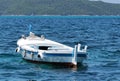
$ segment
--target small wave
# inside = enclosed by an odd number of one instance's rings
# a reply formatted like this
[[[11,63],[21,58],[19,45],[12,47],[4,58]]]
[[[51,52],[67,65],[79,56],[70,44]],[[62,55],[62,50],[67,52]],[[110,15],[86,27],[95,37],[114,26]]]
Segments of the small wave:
[[[18,57],[18,54],[12,53],[0,53],[0,57],[2,58],[3,57],[11,58],[9,57]]]

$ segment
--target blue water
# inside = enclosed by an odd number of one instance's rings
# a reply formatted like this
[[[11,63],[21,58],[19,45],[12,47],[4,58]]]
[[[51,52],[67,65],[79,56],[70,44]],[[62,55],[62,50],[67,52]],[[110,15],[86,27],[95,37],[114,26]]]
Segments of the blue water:
[[[38,81],[120,81],[120,17],[114,16],[116,17],[108,17],[110,16],[105,17],[83,16],[85,17],[77,16],[61,16],[63,17],[57,16],[44,16],[46,17],[40,16],[1,16],[0,19],[0,81],[31,81],[29,80]],[[79,65],[77,69],[71,68],[67,68],[62,66],[58,66],[49,64],[39,64],[28,62],[22,59],[21,55],[15,53],[15,48],[17,47],[16,43],[22,34],[24,34],[28,35],[28,27],[27,27],[30,23],[33,27],[32,28],[32,32],[37,33],[35,34],[39,36],[43,34],[46,38],[74,47],[75,44],[80,43],[83,45],[88,45],[88,56],[86,60],[84,61],[82,65]]]

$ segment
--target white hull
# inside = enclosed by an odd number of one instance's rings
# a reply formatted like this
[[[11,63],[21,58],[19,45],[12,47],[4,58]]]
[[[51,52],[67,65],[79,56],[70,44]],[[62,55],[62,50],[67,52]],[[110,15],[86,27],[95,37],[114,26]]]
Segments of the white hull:
[[[73,59],[74,55],[70,54],[57,54],[47,53],[43,54],[42,58],[41,56],[36,53],[38,52],[34,53],[26,52],[26,54],[23,50],[23,52],[21,52],[22,57],[27,60],[40,62],[44,62],[57,63],[71,63],[72,64],[73,63]],[[77,63],[82,63],[85,58],[86,58],[86,54],[78,54],[77,57]]]

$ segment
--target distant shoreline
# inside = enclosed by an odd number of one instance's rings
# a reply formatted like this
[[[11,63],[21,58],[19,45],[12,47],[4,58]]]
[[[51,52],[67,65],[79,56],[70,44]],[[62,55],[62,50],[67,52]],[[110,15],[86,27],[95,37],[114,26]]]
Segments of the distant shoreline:
[[[88,18],[94,18],[92,17],[97,18],[120,18],[120,15],[1,15],[0,17],[33,17],[38,18],[36,17],[45,18],[85,18],[83,17]]]
[[[0,15],[1,16],[120,16],[120,15]]]
[[[53,15],[58,16],[98,16],[96,15],[100,16],[109,15],[109,16],[113,15],[117,16],[115,15],[120,15],[120,4],[117,4],[107,3],[100,0],[95,0],[97,1],[93,0],[21,0],[23,1],[15,0],[0,0],[0,15],[7,16],[5,15],[16,16],[25,16],[23,15],[28,16],[55,16]]]

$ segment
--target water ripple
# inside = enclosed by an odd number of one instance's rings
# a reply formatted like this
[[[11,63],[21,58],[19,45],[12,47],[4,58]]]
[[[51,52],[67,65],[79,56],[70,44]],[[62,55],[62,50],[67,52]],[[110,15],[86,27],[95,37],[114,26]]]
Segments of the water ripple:
[[[32,16],[34,17],[1,17],[0,20],[0,66],[0,80],[5,81],[49,81],[47,80],[56,81],[119,81],[120,79],[120,68],[119,70],[120,64],[120,35],[120,31],[119,33],[120,27],[120,19],[118,18],[66,18],[55,18],[57,17],[51,18],[36,17]],[[28,62],[22,59],[20,55],[15,53],[14,51],[17,46],[16,43],[17,39],[23,34],[29,35],[28,34],[28,27],[27,27],[30,23],[33,26],[32,31],[37,35],[39,36],[43,34],[45,37],[58,42],[74,47],[74,45],[80,43],[81,43],[83,47],[84,45],[88,45],[88,58],[84,61],[83,65],[79,65],[77,70],[70,68],[62,67],[57,65],[41,64],[36,64]]]

